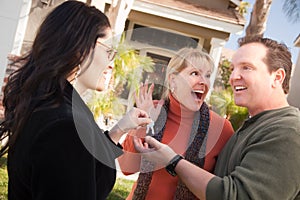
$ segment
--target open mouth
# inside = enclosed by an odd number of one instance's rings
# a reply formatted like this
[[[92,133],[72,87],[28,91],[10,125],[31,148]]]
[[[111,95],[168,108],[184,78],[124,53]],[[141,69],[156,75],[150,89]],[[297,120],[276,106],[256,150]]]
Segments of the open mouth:
[[[195,96],[197,100],[201,100],[204,94],[204,90],[192,90],[192,94]]]
[[[247,89],[247,87],[243,86],[234,86],[234,90],[237,92],[242,91]]]

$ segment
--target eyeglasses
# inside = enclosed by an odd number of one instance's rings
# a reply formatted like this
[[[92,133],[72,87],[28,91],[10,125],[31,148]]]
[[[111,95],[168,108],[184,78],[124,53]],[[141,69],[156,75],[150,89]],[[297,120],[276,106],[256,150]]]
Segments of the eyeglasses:
[[[107,49],[106,50],[108,57],[109,61],[111,61],[115,58],[117,51],[112,47],[110,47],[103,43],[99,41],[98,41],[95,43],[103,46]]]

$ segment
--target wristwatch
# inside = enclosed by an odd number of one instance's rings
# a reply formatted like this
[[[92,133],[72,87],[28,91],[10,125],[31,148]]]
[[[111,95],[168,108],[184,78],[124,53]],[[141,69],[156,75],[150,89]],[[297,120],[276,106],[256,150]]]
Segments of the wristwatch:
[[[165,168],[167,172],[173,176],[176,176],[177,175],[175,171],[175,168],[178,163],[181,159],[185,159],[180,155],[175,155],[177,156],[173,157],[169,163]]]

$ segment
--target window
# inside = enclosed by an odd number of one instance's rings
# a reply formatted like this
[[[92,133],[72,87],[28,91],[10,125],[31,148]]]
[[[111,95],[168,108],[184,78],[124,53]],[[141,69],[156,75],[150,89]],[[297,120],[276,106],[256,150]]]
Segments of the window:
[[[199,39],[195,38],[193,38],[178,34],[162,30],[135,24],[134,27],[134,31],[132,32],[131,39],[133,41],[144,43],[154,46],[160,47],[166,49],[177,51],[182,48],[185,47],[189,47],[196,48],[198,45]]]
[[[153,95],[153,99],[161,99],[164,89],[164,83],[165,79],[166,71],[167,66],[170,59],[169,57],[164,56],[152,53],[147,52],[147,56],[151,57],[153,60],[155,64],[154,67],[154,71],[150,73],[144,72],[143,75],[143,82],[147,81],[146,80],[150,83],[155,83],[155,85]]]

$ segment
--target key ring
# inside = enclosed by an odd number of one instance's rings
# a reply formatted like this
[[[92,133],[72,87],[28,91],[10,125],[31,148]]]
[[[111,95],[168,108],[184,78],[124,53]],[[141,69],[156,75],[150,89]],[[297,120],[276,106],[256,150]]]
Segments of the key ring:
[[[146,130],[146,134],[150,134],[149,132],[151,129],[151,135],[155,135],[154,128],[154,121],[152,120],[147,126]]]

